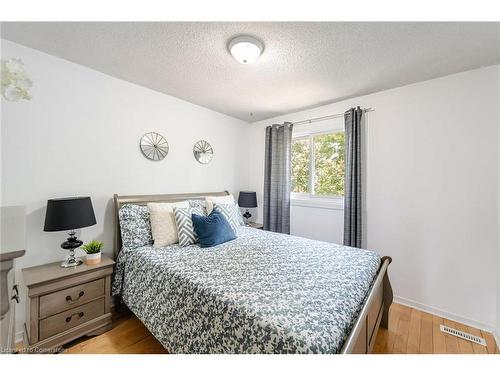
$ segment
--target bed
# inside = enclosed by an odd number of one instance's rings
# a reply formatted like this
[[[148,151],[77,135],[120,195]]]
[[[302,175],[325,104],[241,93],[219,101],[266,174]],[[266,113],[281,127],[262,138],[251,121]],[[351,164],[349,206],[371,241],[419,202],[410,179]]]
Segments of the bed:
[[[392,259],[378,256],[375,252],[245,227],[238,229],[238,239],[210,248],[203,249],[196,245],[181,247],[177,244],[159,248],[145,246],[134,249],[122,248],[119,224],[117,219],[115,245],[117,259],[113,284],[113,294],[136,315],[170,353],[371,353],[379,326],[387,327],[389,307],[392,302],[392,290],[386,271]],[[224,195],[228,192],[168,195],[114,196],[116,212],[126,203],[144,205],[150,202],[173,202],[188,199],[202,199],[206,196]]]

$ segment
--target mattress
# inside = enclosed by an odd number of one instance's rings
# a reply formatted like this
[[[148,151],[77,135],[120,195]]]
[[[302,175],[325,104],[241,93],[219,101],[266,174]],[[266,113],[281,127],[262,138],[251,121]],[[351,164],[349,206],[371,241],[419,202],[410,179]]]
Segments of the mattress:
[[[336,353],[340,351],[362,307],[377,273],[381,260],[375,252],[245,227],[241,227],[235,240],[213,247],[203,249],[196,245],[181,247],[177,245],[155,248],[149,246],[132,249],[123,248],[117,259],[113,284],[113,294],[121,296],[123,301],[170,353]]]

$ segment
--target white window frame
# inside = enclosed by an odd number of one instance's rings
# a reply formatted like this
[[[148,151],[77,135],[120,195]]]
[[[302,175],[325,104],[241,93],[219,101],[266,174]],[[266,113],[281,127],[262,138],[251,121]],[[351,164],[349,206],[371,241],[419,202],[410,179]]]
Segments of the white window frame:
[[[318,195],[314,194],[315,180],[315,160],[314,137],[317,136],[329,134],[344,133],[344,129],[328,129],[330,130],[325,130],[306,133],[300,133],[292,137],[292,141],[303,139],[309,139],[309,193],[305,193],[291,192],[291,201],[292,205],[298,206],[322,208],[333,209],[343,209],[344,205],[344,195]]]

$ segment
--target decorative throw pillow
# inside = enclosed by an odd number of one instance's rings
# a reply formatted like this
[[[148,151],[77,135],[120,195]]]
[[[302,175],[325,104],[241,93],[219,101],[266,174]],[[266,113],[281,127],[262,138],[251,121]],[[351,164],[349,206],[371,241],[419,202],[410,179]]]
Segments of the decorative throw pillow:
[[[190,207],[202,209],[201,210],[206,213],[206,201],[204,200],[189,200],[186,202],[188,202]]]
[[[214,203],[235,204],[234,196],[231,194],[223,196],[209,196],[205,197],[206,205],[206,210],[207,214],[210,214],[213,209],[213,207]]]
[[[235,233],[237,233],[238,227],[244,225],[244,222],[241,213],[237,204],[214,203],[213,210],[221,212],[228,222]]]
[[[197,236],[194,230],[192,219],[192,213],[201,216],[205,216],[204,211],[200,208],[196,207],[192,207],[184,208],[173,207],[173,210],[178,234],[179,242],[180,246],[185,246],[193,244],[197,242],[198,240]]]
[[[152,244],[153,240],[151,231],[150,218],[150,214],[148,209],[146,206],[142,206],[131,204],[126,204],[121,207],[118,214],[119,218],[121,234],[122,244],[123,247],[131,249]]]
[[[178,237],[177,230],[173,209],[174,207],[185,208],[189,207],[187,200],[182,202],[168,203],[148,203],[147,207],[148,207],[150,214],[151,231],[154,242],[154,247],[161,247],[177,243],[179,241]]]
[[[195,231],[199,239],[200,247],[204,248],[218,245],[235,239],[236,237],[234,232],[222,213],[217,210],[213,210],[208,216],[201,216],[194,214],[192,216],[192,220]]]

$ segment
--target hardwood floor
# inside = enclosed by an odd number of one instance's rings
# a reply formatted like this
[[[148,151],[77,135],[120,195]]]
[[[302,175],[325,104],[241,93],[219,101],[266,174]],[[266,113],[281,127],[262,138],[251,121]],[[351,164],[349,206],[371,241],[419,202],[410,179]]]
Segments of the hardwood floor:
[[[390,312],[388,330],[381,328],[378,333],[374,349],[374,353],[381,354],[400,354],[405,353],[418,354],[416,353],[429,354],[499,354],[494,338],[491,334],[462,324],[445,319],[405,306],[397,304],[392,304]],[[440,331],[440,324],[444,324],[450,327],[484,338],[487,343],[486,347],[444,333]]]
[[[163,346],[158,342],[137,317],[129,312],[119,314],[115,313],[113,316],[113,328],[109,331],[94,337],[87,337],[70,343],[64,346],[63,354],[162,354],[167,353]]]
[[[374,353],[382,354],[389,353],[438,353],[487,354],[500,353],[492,335],[486,332],[470,327],[398,304],[392,304],[388,330],[380,328],[374,349]],[[130,313],[114,314],[114,325],[113,329],[99,336],[87,338],[66,345],[64,353],[75,354],[91,353],[158,354],[167,352],[136,317]],[[486,347],[440,332],[439,324],[445,324],[449,326],[484,338],[487,343]]]

